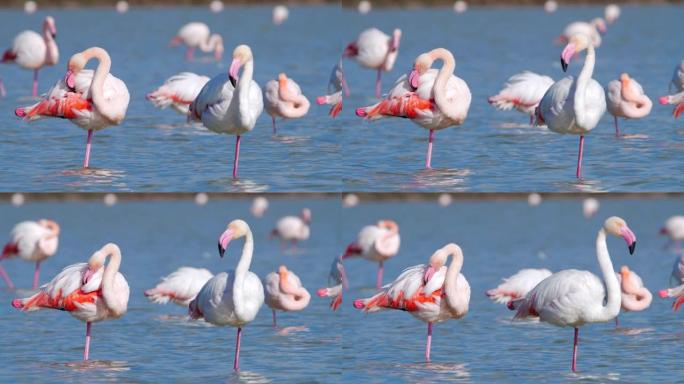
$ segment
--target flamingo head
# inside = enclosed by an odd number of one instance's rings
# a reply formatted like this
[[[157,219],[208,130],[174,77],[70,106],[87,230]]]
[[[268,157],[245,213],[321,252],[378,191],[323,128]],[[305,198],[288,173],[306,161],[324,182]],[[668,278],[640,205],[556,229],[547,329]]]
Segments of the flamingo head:
[[[604,224],[604,230],[608,233],[618,237],[622,237],[625,241],[627,243],[630,254],[633,254],[635,249],[636,243],[636,237],[635,235],[628,226],[625,220],[619,217],[614,216],[607,219]]]
[[[622,73],[620,77],[620,81],[623,88],[628,87],[631,80],[630,76],[626,73]]]
[[[92,255],[87,264],[87,270],[83,273],[82,278],[82,284],[87,284],[93,276],[98,270],[104,266],[104,260],[106,255],[102,251],[97,251]]]
[[[350,57],[354,57],[358,55],[358,48],[356,42],[352,42],[347,45],[344,50],[341,57],[345,58]]]
[[[659,103],[662,105],[666,105],[670,103],[670,97],[668,96],[663,96],[659,98]]]
[[[386,229],[394,233],[398,232],[398,226],[396,222],[392,220],[380,220],[377,224],[378,227]]]
[[[229,78],[234,87],[236,85],[238,77],[238,73],[241,67],[253,59],[253,55],[250,47],[246,45],[242,44],[235,48],[232,55],[233,59],[229,68]]]
[[[88,59],[83,53],[82,51],[71,56],[68,63],[67,67],[67,71],[64,78],[64,81],[69,88],[74,89],[75,87],[75,78],[78,73],[85,68],[88,61]]]
[[[561,65],[564,72],[566,72],[570,62],[573,57],[578,53],[588,48],[590,43],[589,37],[584,34],[576,34],[570,38],[568,43],[561,53]]]
[[[57,34],[56,26],[54,18],[50,16],[47,16],[44,20],[43,27],[44,31],[49,32],[53,39],[56,38]]]
[[[239,238],[245,236],[250,230],[248,225],[245,221],[241,220],[232,220],[228,225],[226,229],[219,238],[218,243],[218,249],[220,257],[223,257],[228,246],[231,240]]]
[[[309,223],[311,220],[311,210],[307,208],[303,208],[300,215],[301,219],[306,223]]]
[[[601,18],[594,18],[591,23],[597,30],[600,34],[605,34],[607,30],[606,22]]]
[[[432,64],[433,60],[429,53],[425,53],[418,56],[415,61],[412,69],[408,76],[409,85],[414,89],[417,89],[419,86],[419,80],[420,76],[429,70]]]
[[[423,282],[426,283],[433,277],[435,273],[445,265],[449,255],[444,249],[439,249],[431,256],[429,260],[428,265],[424,273]]]
[[[42,219],[38,221],[39,225],[53,232],[54,235],[58,235],[60,232],[60,227],[55,221],[47,219]]]
[[[285,281],[287,278],[289,272],[287,268],[283,265],[281,265],[278,270],[278,273],[281,281]]]
[[[631,272],[627,266],[622,266],[620,270],[620,274],[622,278],[623,282],[629,278]]]

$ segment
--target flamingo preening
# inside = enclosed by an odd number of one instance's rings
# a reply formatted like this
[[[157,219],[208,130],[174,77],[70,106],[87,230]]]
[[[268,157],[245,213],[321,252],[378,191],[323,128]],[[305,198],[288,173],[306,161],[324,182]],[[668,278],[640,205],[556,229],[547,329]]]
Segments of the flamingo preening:
[[[614,120],[616,136],[620,137],[620,132],[618,124],[618,118],[635,119],[639,119],[648,115],[652,108],[652,102],[645,94],[640,84],[626,73],[622,73],[619,80],[612,80],[606,87],[606,99],[607,109],[610,114],[614,116]]]
[[[486,295],[492,300],[497,303],[508,304],[514,301],[525,297],[529,291],[533,289],[537,284],[552,274],[548,269],[536,269],[529,268],[520,270],[510,277],[504,278],[502,283],[495,288],[486,291]]]
[[[316,98],[316,103],[319,105],[327,104],[332,106],[330,110],[329,115],[334,118],[342,111],[343,103],[343,89],[346,96],[348,96],[349,92],[347,87],[342,64],[341,58],[331,72],[327,89],[327,94]]]
[[[330,305],[331,311],[336,311],[342,303],[344,289],[348,289],[348,283],[345,270],[343,264],[342,256],[338,256],[333,260],[328,277],[328,286],[317,290],[317,296],[322,297],[331,297],[332,299]]]
[[[43,261],[52,256],[57,252],[59,241],[60,227],[54,220],[42,219],[37,221],[24,221],[19,223],[12,229],[9,240],[4,247],[0,256],[0,260],[8,259],[14,257],[18,257],[23,260],[35,262],[35,268],[32,289],[37,289],[39,284],[40,272],[40,266]],[[3,278],[10,289],[14,288],[13,283],[2,266],[0,264],[0,274]]]
[[[309,101],[303,94],[298,84],[292,79],[287,77],[285,73],[280,73],[277,80],[271,80],[265,84],[263,91],[264,99],[264,104],[266,111],[272,118],[273,134],[277,134],[276,123],[276,118],[289,119],[301,118],[307,114],[310,107]]]
[[[625,312],[630,312],[642,311],[646,309],[650,306],[653,297],[651,293],[644,285],[640,276],[626,266],[622,266],[620,270],[616,275],[620,284],[621,294],[621,310]],[[619,319],[617,315],[615,318],[616,326],[619,326]]]
[[[676,92],[670,95],[663,96],[659,98],[659,103],[663,105],[671,104],[676,106],[673,112],[673,117],[678,118],[684,111],[684,59],[675,67],[671,82],[668,87],[669,92],[671,93],[673,86]]]
[[[277,272],[271,272],[264,278],[265,294],[265,302],[272,311],[273,327],[277,326],[276,314],[276,310],[289,311],[300,311],[308,306],[311,297],[309,293],[303,286],[298,276],[292,271],[281,265]]]

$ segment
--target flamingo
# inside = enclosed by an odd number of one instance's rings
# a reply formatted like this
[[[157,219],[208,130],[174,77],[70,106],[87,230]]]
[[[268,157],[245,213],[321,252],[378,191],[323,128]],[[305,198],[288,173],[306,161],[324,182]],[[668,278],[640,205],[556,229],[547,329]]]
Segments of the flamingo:
[[[237,328],[236,346],[233,369],[239,372],[239,359],[242,328],[253,320],[264,302],[264,292],[262,284],[258,276],[249,270],[251,264],[254,246],[253,237],[249,224],[242,220],[232,220],[220,237],[218,244],[219,255],[223,257],[228,245],[231,240],[245,237],[242,254],[235,269],[230,271],[217,274],[204,285],[195,299],[190,302],[189,309],[190,316],[195,319],[203,318],[209,323],[220,326],[228,325]]]
[[[635,272],[630,270],[627,266],[622,266],[619,273],[616,274],[621,288],[621,307],[622,311],[642,311],[648,308],[652,301],[652,294],[644,285],[641,278]],[[618,316],[615,316],[616,326],[619,326]]]
[[[253,201],[250,209],[250,213],[256,218],[260,218],[264,215],[268,208],[269,202],[267,198],[263,196],[257,196]]]
[[[83,361],[89,360],[91,332],[91,323],[100,321],[119,318],[126,313],[130,290],[126,279],[119,271],[121,260],[121,251],[115,243],[108,243],[90,257],[87,263],[77,263],[66,267],[50,282],[42,286],[39,292],[27,298],[12,300],[12,306],[23,311],[33,311],[47,308],[67,311],[74,317],[86,323],[86,336]],[[107,257],[110,261],[104,266]]]
[[[56,253],[59,241],[60,227],[54,220],[42,219],[37,221],[24,221],[19,223],[12,229],[9,242],[4,247],[0,256],[0,260],[6,259],[17,256],[24,260],[35,262],[35,268],[32,289],[38,288],[40,273],[40,266],[42,262]],[[14,288],[13,284],[3,267],[0,265],[0,274],[3,278],[10,289]]]
[[[316,103],[319,105],[327,104],[332,106],[330,110],[329,115],[334,118],[342,111],[343,99],[342,91],[344,90],[347,97],[349,94],[344,76],[341,58],[333,69],[331,73],[327,89],[327,94],[316,98]]]
[[[176,111],[183,115],[187,115],[189,111],[190,106],[206,83],[210,80],[209,77],[200,75],[190,72],[182,72],[169,78],[159,87],[154,91],[145,96],[155,107],[164,109],[170,106]]]
[[[660,97],[659,100],[660,104],[664,105],[671,104],[676,106],[673,112],[673,117],[678,118],[684,110],[684,59],[675,67],[672,79],[668,87],[668,91],[672,92],[673,86],[676,92],[673,94]]]
[[[383,71],[388,72],[392,70],[397,57],[402,32],[398,28],[393,31],[392,36],[388,35],[376,28],[370,28],[360,33],[356,40],[348,44],[343,53],[342,58],[354,58],[361,65],[367,68],[377,70],[375,93],[377,98],[381,98],[381,76]]]
[[[684,283],[673,288],[670,288],[659,290],[659,296],[662,298],[666,298],[670,297],[675,299],[672,305],[673,311],[678,311],[684,302]]]
[[[343,263],[342,255],[334,259],[328,276],[328,287],[324,287],[317,290],[317,296],[322,297],[331,297],[332,299],[329,307],[334,311],[338,309],[342,302],[343,294],[343,290],[348,288],[348,283]]]
[[[606,87],[606,102],[608,112],[614,116],[616,137],[620,137],[620,132],[618,124],[618,118],[621,117],[629,119],[639,119],[648,115],[652,108],[652,102],[645,94],[640,84],[626,73],[622,73],[619,80],[612,80]]]
[[[199,49],[204,53],[214,52],[215,61],[220,61],[224,51],[223,40],[220,34],[210,34],[210,29],[206,24],[199,22],[190,22],[181,27],[171,41],[169,46],[174,47],[183,44],[187,46],[185,57],[186,60],[193,60],[195,49]]]
[[[278,5],[273,8],[272,13],[272,20],[273,24],[277,26],[282,24],[282,23],[288,19],[289,15],[289,11],[286,5]]]
[[[427,265],[418,265],[405,269],[395,281],[383,287],[381,291],[369,299],[358,299],[354,301],[354,307],[368,312],[374,312],[386,309],[396,309],[406,311],[418,319],[428,323],[427,339],[425,354],[426,362],[430,362],[430,354],[433,323],[437,323],[452,319],[459,319],[467,314],[470,297],[470,287],[464,275],[460,273],[463,262],[463,254],[461,248],[452,242],[439,249],[431,256]],[[452,258],[448,269],[445,264],[450,255]]]
[[[525,297],[529,291],[533,289],[537,284],[552,274],[548,269],[536,269],[529,268],[522,269],[510,277],[504,278],[502,283],[495,288],[486,291],[486,295],[492,300],[497,303],[507,304],[518,299]]]
[[[205,284],[214,276],[209,270],[203,268],[181,267],[167,276],[163,277],[161,282],[151,289],[145,290],[144,295],[151,301],[158,304],[165,304],[171,301],[179,306],[188,307],[190,302],[194,299]]]
[[[238,45],[233,52],[233,59],[228,72],[216,76],[206,83],[195,100],[190,106],[190,119],[202,122],[205,127],[214,132],[236,135],[235,153],[233,167],[233,178],[237,179],[239,161],[240,143],[241,135],[253,129],[259,116],[263,110],[262,92],[258,84],[252,79],[254,66],[253,53],[248,45]],[[244,66],[242,75],[238,80],[238,71]]]
[[[378,267],[376,285],[377,290],[381,288],[385,261],[393,257],[399,252],[400,242],[399,228],[396,222],[391,220],[380,220],[374,225],[365,226],[359,233],[356,240],[348,245],[342,257],[344,259],[351,257],[362,257],[371,261],[378,262]]]
[[[565,270],[555,273],[542,281],[521,300],[516,303],[517,311],[515,318],[539,317],[540,320],[560,327],[574,327],[574,340],[571,370],[576,373],[576,365],[579,331],[579,327],[590,323],[605,322],[615,318],[619,313],[621,305],[621,293],[620,284],[615,273],[607,247],[606,236],[608,234],[623,238],[627,243],[630,254],[633,254],[636,243],[636,237],[623,218],[611,217],[605,221],[603,226],[598,232],[596,243],[597,258],[603,277],[603,282],[599,277],[588,271],[581,271],[573,269]]]
[[[265,84],[263,91],[264,99],[264,104],[266,111],[272,118],[273,130],[273,134],[276,135],[276,118],[291,119],[301,118],[306,115],[310,107],[309,101],[303,94],[298,84],[292,79],[287,77],[285,73],[280,73],[277,80],[271,80]]]
[[[291,241],[295,246],[298,241],[303,241],[308,239],[310,234],[311,211],[307,208],[303,208],[299,216],[286,216],[278,220],[275,227],[271,233],[271,237],[279,237],[283,241]]]
[[[589,218],[593,217],[598,211],[600,206],[600,202],[596,199],[592,197],[588,198],[587,198],[583,200],[582,208],[583,216],[588,219]]]
[[[595,63],[595,47],[589,43],[589,39],[586,35],[580,34],[573,36],[561,55],[561,63],[564,71],[566,71],[572,56],[586,49],[587,53],[584,65],[577,79],[571,76],[566,77],[554,83],[544,96],[537,109],[537,124],[546,124],[552,131],[563,134],[576,134],[580,135],[576,177],[581,180],[581,167],[585,135],[596,127],[606,110],[606,104],[605,93],[602,86],[595,80],[591,78]]]
[[[681,243],[684,239],[684,215],[676,215],[667,219],[663,226],[660,230],[660,234],[668,236],[670,245],[673,243],[678,251],[681,247]],[[684,270],[683,275],[684,277]]]
[[[308,306],[311,297],[309,293],[303,286],[298,276],[292,271],[281,265],[277,272],[271,272],[265,278],[263,283],[265,287],[265,301],[267,305],[272,310],[273,328],[277,326],[276,317],[276,310],[289,311],[300,311]]]
[[[552,78],[534,73],[529,71],[524,71],[509,78],[500,92],[496,96],[489,97],[488,102],[496,108],[505,111],[513,108],[530,116],[530,124],[532,124],[535,110],[542,98],[546,92],[554,82]]]
[[[594,48],[598,48],[601,44],[602,40],[601,35],[606,33],[607,30],[605,21],[601,18],[595,18],[589,22],[577,21],[567,25],[563,32],[556,40],[557,43],[562,44],[566,44],[570,41],[572,37],[578,34],[582,34],[588,36]]]
[[[29,121],[36,120],[45,117],[67,118],[79,127],[88,131],[85,157],[83,167],[88,169],[93,132],[114,125],[120,124],[125,117],[130,98],[128,90],[124,82],[110,74],[111,62],[110,56],[104,49],[97,47],[92,47],[74,55],[69,59],[68,70],[63,80],[58,81],[39,102],[34,105],[15,109],[15,114]],[[94,58],[100,61],[95,71],[84,69],[88,61]]]
[[[455,59],[451,52],[443,48],[438,48],[417,57],[409,76],[405,75],[399,78],[385,100],[370,106],[356,109],[357,116],[372,120],[388,116],[408,118],[422,127],[429,130],[428,148],[426,158],[426,168],[431,168],[431,159],[434,131],[463,124],[467,116],[471,101],[471,93],[465,81],[452,74],[455,68]],[[438,70],[430,68],[435,60],[443,60],[443,66]]]
[[[613,24],[620,16],[621,10],[618,4],[609,4],[605,7],[604,14],[605,19],[608,24]]]
[[[59,59],[59,52],[55,40],[57,32],[54,19],[49,15],[44,19],[42,36],[34,31],[28,30],[22,32],[15,37],[11,48],[5,51],[2,58],[2,63],[15,63],[21,67],[27,69],[32,69],[34,73],[32,91],[32,96],[37,98],[38,92],[38,72],[42,67],[56,65]]]

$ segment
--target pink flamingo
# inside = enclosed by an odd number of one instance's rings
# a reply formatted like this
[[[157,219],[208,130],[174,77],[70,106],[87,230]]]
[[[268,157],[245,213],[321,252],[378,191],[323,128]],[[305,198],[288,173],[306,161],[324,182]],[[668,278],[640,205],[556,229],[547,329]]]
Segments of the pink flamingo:
[[[496,96],[489,97],[488,102],[496,108],[505,111],[515,108],[517,110],[530,116],[530,124],[532,124],[536,108],[544,95],[549,88],[554,82],[552,78],[534,73],[529,71],[524,71],[509,78],[500,92]]]
[[[342,60],[340,59],[337,64],[332,70],[327,89],[327,95],[316,97],[316,103],[319,105],[327,104],[332,106],[330,110],[329,115],[334,118],[342,111],[343,101],[343,96],[342,91],[344,90],[345,95],[349,97],[349,91],[346,84],[342,64]]]
[[[331,297],[332,299],[329,307],[334,311],[338,309],[342,302],[344,289],[348,289],[348,283],[345,270],[343,264],[342,256],[334,258],[328,277],[328,287],[321,288],[317,290],[317,296],[322,297]]]
[[[240,143],[241,135],[252,130],[263,110],[262,92],[259,86],[253,79],[254,59],[250,47],[246,45],[238,45],[233,52],[233,58],[228,72],[216,76],[206,83],[195,100],[190,106],[190,120],[201,121],[203,125],[213,132],[227,134],[236,135],[235,152],[232,175],[235,180],[238,174]],[[244,70],[238,81],[238,73],[244,65]]]
[[[443,48],[437,48],[427,53],[421,54],[415,61],[413,69],[409,76],[405,75],[399,78],[385,100],[371,106],[359,108],[355,111],[358,116],[373,120],[388,116],[409,118],[415,123],[429,130],[428,148],[426,158],[426,168],[431,168],[431,160],[434,131],[463,124],[467,116],[471,101],[471,93],[465,81],[452,74],[455,68],[455,59],[451,52]],[[435,60],[443,60],[442,69],[430,69]]]
[[[382,281],[385,261],[393,257],[399,252],[400,242],[399,228],[396,222],[389,220],[381,220],[375,225],[369,225],[364,227],[359,233],[356,240],[348,245],[342,257],[344,259],[351,257],[361,257],[379,264],[377,273],[376,288],[379,289],[382,287]]]
[[[548,269],[530,269],[522,269],[508,278],[504,278],[502,283],[495,288],[486,291],[486,295],[492,300],[497,303],[508,304],[514,301],[525,297],[529,291],[533,289],[537,284],[552,274]]]
[[[640,84],[626,73],[622,73],[619,80],[612,80],[606,87],[606,102],[608,112],[614,116],[616,137],[620,137],[620,132],[618,124],[618,118],[637,119],[642,118],[648,115],[652,108],[652,102],[645,94]]]
[[[641,278],[635,272],[630,270],[627,266],[622,266],[620,270],[616,275],[620,284],[621,292],[621,309],[626,312],[631,311],[642,311],[646,309],[650,306],[653,297],[650,291],[645,287]],[[618,316],[615,316],[616,326],[619,326]]]
[[[397,57],[401,35],[401,29],[394,29],[392,36],[389,36],[376,28],[371,28],[364,31],[358,36],[356,40],[348,44],[343,53],[342,58],[354,58],[361,65],[367,68],[377,70],[375,93],[377,98],[381,98],[381,76],[383,71],[388,72],[392,70]]]
[[[182,72],[169,78],[158,88],[145,96],[155,107],[164,109],[170,106],[176,111],[183,115],[187,115],[189,111],[189,107],[198,95],[206,83],[210,80],[209,77],[195,74],[190,72]]]
[[[32,92],[33,97],[38,96],[38,72],[42,67],[56,65],[59,59],[59,52],[55,40],[57,32],[54,19],[49,15],[44,19],[42,36],[34,31],[28,30],[22,32],[15,37],[11,48],[5,51],[2,58],[2,63],[15,63],[21,67],[27,69],[32,69],[34,72]]]
[[[606,109],[606,101],[604,89],[597,81],[591,78],[593,73],[596,58],[594,46],[590,44],[589,38],[585,35],[579,34],[571,37],[570,41],[561,54],[561,64],[564,71],[566,71],[570,61],[576,53],[587,50],[585,62],[580,74],[576,79],[571,76],[566,77],[553,84],[545,94],[537,109],[537,124],[546,124],[550,130],[562,134],[574,134],[580,136],[576,175],[578,179],[582,179],[581,168],[584,144],[584,136],[597,126]]]
[[[425,355],[426,361],[430,363],[430,354],[433,323],[437,323],[452,319],[459,319],[467,314],[470,297],[470,287],[464,275],[460,273],[463,262],[463,254],[461,249],[458,245],[451,243],[438,250],[431,256],[428,265],[418,265],[408,268],[393,282],[384,287],[380,292],[368,299],[358,299],[354,301],[354,307],[369,312],[374,312],[386,309],[396,309],[406,311],[418,319],[428,323],[427,339]],[[445,264],[450,255],[452,259],[448,269]]]
[[[165,304],[171,301],[176,304],[184,307],[188,307],[189,303],[194,299],[205,284],[209,280],[214,276],[211,272],[203,268],[181,267],[167,276],[163,277],[161,282],[157,284],[154,288],[146,290],[144,294],[151,301],[158,304]]]
[[[307,208],[303,208],[299,216],[286,216],[278,220],[275,227],[271,232],[271,238],[276,237],[280,238],[283,241],[291,241],[295,246],[298,241],[303,241],[308,239],[310,234],[311,211]]]
[[[199,22],[192,22],[184,25],[171,40],[170,44],[171,48],[183,44],[187,46],[185,57],[186,60],[193,60],[195,49],[199,49],[204,53],[214,52],[216,61],[220,61],[224,51],[223,40],[220,34],[210,34],[209,28],[206,24]]]
[[[228,325],[237,328],[236,346],[233,369],[239,372],[239,361],[242,327],[253,321],[264,302],[264,291],[261,281],[258,276],[249,270],[252,260],[254,245],[252,232],[248,224],[242,220],[233,220],[219,238],[218,246],[219,256],[223,256],[230,241],[238,238],[245,237],[242,253],[235,270],[219,273],[207,282],[193,301],[189,304],[189,315],[195,319],[203,318],[209,323],[220,326]]]
[[[577,21],[567,25],[562,34],[556,39],[556,43],[561,44],[567,44],[574,35],[581,34],[588,36],[594,47],[596,48],[600,47],[602,40],[601,35],[606,33],[607,29],[605,21],[601,18],[595,18],[589,22]]]
[[[265,292],[265,302],[272,311],[273,327],[277,326],[276,317],[276,310],[289,311],[300,311],[308,306],[311,297],[308,291],[303,287],[299,278],[294,272],[281,265],[277,272],[272,272],[267,275],[264,280]]]
[[[676,250],[680,250],[681,246],[681,243],[684,239],[684,215],[676,215],[667,219],[663,226],[660,230],[660,234],[663,235],[668,236],[669,240],[669,245],[674,245]],[[684,271],[683,274],[684,277]]]
[[[97,47],[92,47],[74,55],[69,59],[68,70],[63,80],[58,81],[39,102],[31,106],[20,107],[15,110],[16,115],[30,121],[46,117],[67,118],[79,127],[88,131],[85,157],[83,167],[88,169],[93,132],[114,125],[120,124],[125,117],[130,98],[127,88],[124,82],[110,74],[111,62],[110,56],[104,49]],[[88,61],[94,58],[100,61],[95,71],[84,69]]]
[[[49,283],[42,286],[40,291],[31,297],[12,300],[12,306],[23,311],[33,311],[48,308],[66,311],[74,317],[86,323],[86,338],[84,352],[84,360],[88,360],[89,356],[91,333],[91,323],[100,321],[119,318],[126,313],[129,296],[129,287],[125,278],[119,271],[121,260],[121,253],[119,247],[113,243],[108,243],[92,255],[87,263],[79,263],[68,266]],[[103,265],[108,257],[110,262],[105,266]]]
[[[620,284],[615,273],[607,247],[606,236],[608,234],[623,238],[627,244],[631,255],[635,251],[636,237],[621,217],[609,217],[599,231],[596,241],[597,258],[603,276],[603,280],[589,271],[581,271],[573,269],[565,270],[553,274],[541,282],[527,294],[525,298],[515,303],[517,309],[516,318],[538,317],[542,321],[561,327],[574,327],[574,340],[571,370],[576,373],[576,366],[579,332],[579,328],[585,324],[608,321],[618,316],[622,302]]]
[[[46,219],[42,219],[37,221],[26,221],[18,223],[11,231],[9,242],[5,245],[0,256],[0,260],[6,259],[17,256],[24,260],[31,261],[36,263],[34,273],[32,289],[38,289],[40,273],[40,266],[42,262],[56,253],[58,248],[60,229],[59,225],[54,221]],[[14,288],[13,284],[3,267],[0,265],[0,274],[3,278],[10,289]]]
[[[303,94],[298,84],[292,79],[287,77],[284,73],[280,73],[277,80],[271,80],[267,82],[263,90],[265,110],[272,117],[273,134],[277,134],[276,127],[276,118],[291,119],[301,118],[307,114],[310,107],[309,101]]]
[[[684,110],[684,59],[675,67],[672,78],[667,91],[672,92],[673,86],[676,92],[675,94],[659,97],[660,104],[664,105],[671,104],[676,106],[673,112],[674,117],[678,118]]]

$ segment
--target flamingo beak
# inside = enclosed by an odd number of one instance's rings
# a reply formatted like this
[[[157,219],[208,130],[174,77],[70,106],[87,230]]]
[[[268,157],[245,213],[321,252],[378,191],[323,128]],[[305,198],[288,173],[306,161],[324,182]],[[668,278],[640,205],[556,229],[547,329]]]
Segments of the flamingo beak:
[[[622,227],[621,231],[621,235],[626,242],[628,246],[629,252],[631,254],[633,254],[635,249],[636,243],[636,237],[634,233],[626,225]]]
[[[75,88],[75,77],[74,73],[70,70],[68,70],[65,75],[64,80],[65,84],[70,88],[73,89]]]
[[[564,72],[566,72],[569,65],[570,61],[575,54],[576,52],[576,48],[574,43],[569,43],[564,49],[561,54],[561,65]]]
[[[425,271],[423,279],[424,281],[424,283],[426,283],[434,276],[435,272],[436,272],[434,267],[432,266],[428,266],[427,270]]]
[[[229,68],[229,77],[231,84],[235,87],[237,82],[238,74],[239,70],[241,66],[242,65],[240,60],[238,59],[233,59]]]
[[[229,243],[232,239],[233,235],[233,231],[232,229],[228,229],[224,232],[223,232],[219,239],[218,244],[218,249],[220,257],[223,257]]]
[[[87,284],[95,273],[89,266],[88,268],[84,274],[83,275],[82,280],[82,284]]]
[[[419,81],[420,75],[416,69],[412,69],[408,76],[409,84],[413,89],[417,89],[419,86]]]

